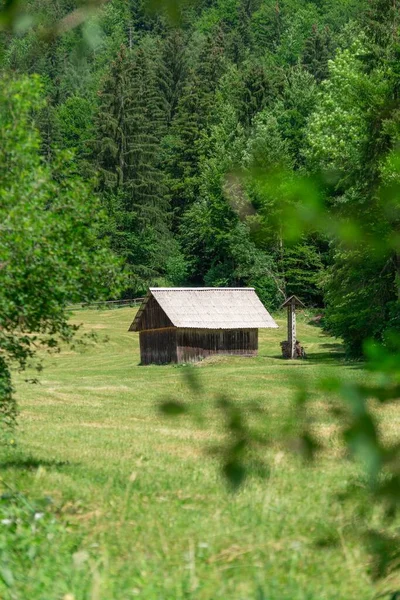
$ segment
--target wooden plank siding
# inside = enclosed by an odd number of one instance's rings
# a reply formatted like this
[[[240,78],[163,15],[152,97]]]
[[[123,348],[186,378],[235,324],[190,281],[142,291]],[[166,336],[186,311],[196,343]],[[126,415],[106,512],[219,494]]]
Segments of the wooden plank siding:
[[[144,330],[139,333],[140,342],[141,365],[155,364],[164,364],[177,362],[177,333],[176,328],[170,327],[169,328],[150,330]]]
[[[138,331],[144,330],[159,329],[169,327],[173,327],[173,324],[162,308],[160,306],[154,297],[150,297],[146,305],[146,307],[141,316],[138,326]]]
[[[218,354],[224,354],[249,356],[253,356],[257,355],[258,347],[258,329],[211,330],[203,329],[185,328],[177,328],[177,363],[196,361],[211,355]]]

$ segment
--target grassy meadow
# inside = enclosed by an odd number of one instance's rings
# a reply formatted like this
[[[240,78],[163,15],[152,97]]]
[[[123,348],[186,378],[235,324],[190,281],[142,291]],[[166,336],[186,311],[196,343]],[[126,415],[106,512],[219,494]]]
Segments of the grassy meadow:
[[[203,391],[196,397],[185,381],[184,368],[175,365],[139,367],[138,335],[127,331],[136,309],[125,308],[110,310],[74,312],[73,319],[99,335],[99,342],[84,349],[69,350],[47,357],[38,384],[26,383],[23,375],[16,375],[17,396],[20,407],[19,428],[15,438],[1,453],[0,600],[179,600],[346,600],[374,598],[378,588],[371,582],[369,557],[356,536],[360,517],[343,496],[354,477],[362,487],[362,478],[353,463],[343,460],[339,433],[321,395],[313,397],[315,431],[329,446],[313,467],[305,466],[276,440],[267,450],[268,476],[251,476],[237,494],[232,494],[221,475],[220,461],[209,453],[210,448],[224,439],[224,422],[214,402],[222,393],[245,405],[253,399],[267,409],[267,428],[273,440],[280,426],[295,415],[293,400],[297,382],[305,376],[309,382],[333,375],[360,379],[368,377],[360,365],[346,364],[339,343],[300,317],[297,333],[309,356],[309,360],[288,362],[280,358],[279,340],[285,339],[285,315],[276,316],[281,329],[261,331],[258,358],[228,357],[207,360],[194,367]],[[160,413],[158,403],[167,398],[195,404],[204,422],[189,417],[169,418]],[[381,415],[382,425],[389,433],[399,426],[400,415],[394,412]],[[371,511],[367,518],[378,523],[380,516]]]

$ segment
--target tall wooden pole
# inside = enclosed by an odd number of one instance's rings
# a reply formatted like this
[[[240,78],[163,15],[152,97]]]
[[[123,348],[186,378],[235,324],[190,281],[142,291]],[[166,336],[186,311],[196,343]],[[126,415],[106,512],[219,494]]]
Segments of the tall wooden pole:
[[[282,305],[281,308],[286,307],[287,309],[287,341],[281,343],[283,355],[287,358],[293,359],[297,358],[296,345],[297,338],[296,329],[296,307],[300,307],[305,308],[305,306],[300,299],[293,295],[288,298]]]
[[[293,297],[290,303],[287,308],[288,310],[288,338],[290,354],[290,358],[293,359],[296,357],[296,303]]]

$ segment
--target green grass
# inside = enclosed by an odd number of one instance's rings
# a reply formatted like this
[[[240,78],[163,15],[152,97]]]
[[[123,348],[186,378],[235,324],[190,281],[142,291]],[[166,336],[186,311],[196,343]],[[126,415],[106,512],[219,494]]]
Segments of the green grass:
[[[357,518],[351,505],[337,498],[357,472],[354,465],[343,460],[338,432],[325,405],[326,397],[315,395],[315,431],[329,447],[314,467],[305,467],[276,440],[266,453],[270,477],[252,477],[236,495],[232,495],[221,476],[221,463],[208,450],[223,439],[223,424],[214,401],[223,393],[244,404],[258,400],[266,409],[269,432],[274,436],[293,411],[293,396],[300,377],[314,382],[323,376],[339,375],[360,380],[367,376],[361,367],[346,365],[337,342],[300,319],[297,335],[308,352],[309,360],[288,362],[279,358],[279,341],[285,338],[285,320],[277,316],[281,329],[261,331],[259,356],[255,359],[228,357],[206,361],[195,367],[202,386],[201,397],[194,399],[182,376],[183,368],[174,366],[139,367],[138,335],[126,331],[136,311],[125,308],[107,311],[85,311],[74,314],[74,320],[110,339],[81,352],[67,350],[46,359],[46,367],[37,385],[27,384],[20,375],[16,384],[21,413],[16,447],[2,450],[2,491],[8,494],[0,505],[3,521],[0,525],[0,598],[4,600],[106,600],[121,599],[276,600],[369,599],[376,593],[368,573],[368,557],[357,538]],[[199,405],[206,422],[198,426],[190,417],[165,418],[157,406],[165,397]],[[387,429],[398,426],[399,414],[392,413],[382,422]]]

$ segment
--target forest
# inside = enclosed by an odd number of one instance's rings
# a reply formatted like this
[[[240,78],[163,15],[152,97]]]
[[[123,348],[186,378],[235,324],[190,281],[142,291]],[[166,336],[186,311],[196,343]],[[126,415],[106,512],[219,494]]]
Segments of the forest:
[[[296,294],[307,306],[323,308],[325,329],[344,339],[349,356],[361,356],[366,336],[381,341],[397,326],[400,313],[400,256],[397,250],[398,209],[389,192],[399,184],[400,80],[399,10],[393,0],[210,0],[155,6],[141,0],[110,0],[75,27],[65,26],[62,36],[54,32],[75,4],[69,0],[30,0],[18,25],[0,32],[0,62],[3,75],[3,106],[7,101],[7,87],[25,97],[27,114],[33,116],[37,143],[31,151],[58,179],[65,178],[78,188],[89,213],[95,214],[97,244],[110,246],[125,274],[119,295],[126,298],[143,295],[148,286],[253,286],[266,306],[273,311],[291,294]],[[292,236],[288,230],[303,196],[314,196],[323,206],[323,225],[311,216],[303,229]],[[378,248],[367,240],[381,239]],[[60,174],[60,163],[69,171]]]

